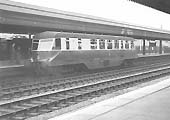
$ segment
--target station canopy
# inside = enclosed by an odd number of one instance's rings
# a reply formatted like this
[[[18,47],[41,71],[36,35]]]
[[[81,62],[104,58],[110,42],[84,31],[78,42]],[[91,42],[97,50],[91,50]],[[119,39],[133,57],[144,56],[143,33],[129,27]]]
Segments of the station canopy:
[[[130,0],[128,1],[133,1],[140,4],[153,8],[166,13],[170,14],[170,0]]]

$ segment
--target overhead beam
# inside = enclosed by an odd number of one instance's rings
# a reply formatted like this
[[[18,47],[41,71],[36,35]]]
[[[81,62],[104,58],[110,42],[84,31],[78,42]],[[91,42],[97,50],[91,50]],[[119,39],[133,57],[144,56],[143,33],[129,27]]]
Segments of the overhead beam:
[[[170,36],[170,32],[158,29],[151,28],[123,23],[118,22],[111,20],[101,18],[97,17],[80,14],[61,11],[58,11],[58,10],[41,7],[15,2],[3,0],[1,0],[0,3],[0,32],[26,33],[30,33],[33,34],[37,32],[48,31],[46,30],[57,31],[67,31],[74,32],[95,33],[102,34],[117,35],[135,37],[135,38],[156,39],[169,40]]]

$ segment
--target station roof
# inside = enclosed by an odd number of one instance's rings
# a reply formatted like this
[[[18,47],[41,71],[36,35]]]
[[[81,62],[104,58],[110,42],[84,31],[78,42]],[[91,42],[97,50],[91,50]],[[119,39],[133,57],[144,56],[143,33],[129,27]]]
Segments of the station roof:
[[[133,1],[144,5],[158,10],[166,13],[170,14],[170,0],[131,0],[129,1]]]
[[[168,31],[142,26],[135,25],[127,23],[124,23],[103,18],[92,16],[81,14],[63,11],[58,10],[49,8],[32,5],[25,4],[23,3],[15,2],[8,0],[0,0],[0,32],[13,33],[30,33],[32,34],[40,32],[49,31],[61,31],[70,32],[85,33],[104,34],[111,35],[124,36],[137,38],[142,39],[156,39],[169,40],[170,36],[170,31]]]
[[[128,40],[132,41],[135,40],[129,37],[116,36],[106,35],[89,34],[79,33],[62,32],[46,31],[44,32],[40,33],[35,35],[34,39],[38,39],[53,38],[77,38],[92,39],[99,39],[114,40]]]

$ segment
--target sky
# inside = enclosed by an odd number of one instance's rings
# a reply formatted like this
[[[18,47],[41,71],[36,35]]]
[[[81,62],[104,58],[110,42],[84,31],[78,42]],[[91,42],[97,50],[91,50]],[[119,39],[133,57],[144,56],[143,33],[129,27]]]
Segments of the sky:
[[[161,28],[166,30],[170,30],[170,15],[139,4],[125,0],[10,0],[29,4],[47,7],[50,8],[72,12],[81,13],[110,19],[123,22],[139,25],[144,26],[157,28]]]

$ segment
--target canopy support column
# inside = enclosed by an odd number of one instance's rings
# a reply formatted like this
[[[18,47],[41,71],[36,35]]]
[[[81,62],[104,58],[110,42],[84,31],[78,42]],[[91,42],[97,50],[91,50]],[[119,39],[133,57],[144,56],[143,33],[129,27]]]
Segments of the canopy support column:
[[[159,49],[159,54],[162,54],[162,40],[160,40]]]
[[[147,54],[146,53],[146,48],[145,43],[145,39],[143,39],[143,55]]]
[[[29,34],[29,39],[31,39],[31,35],[33,34]]]

